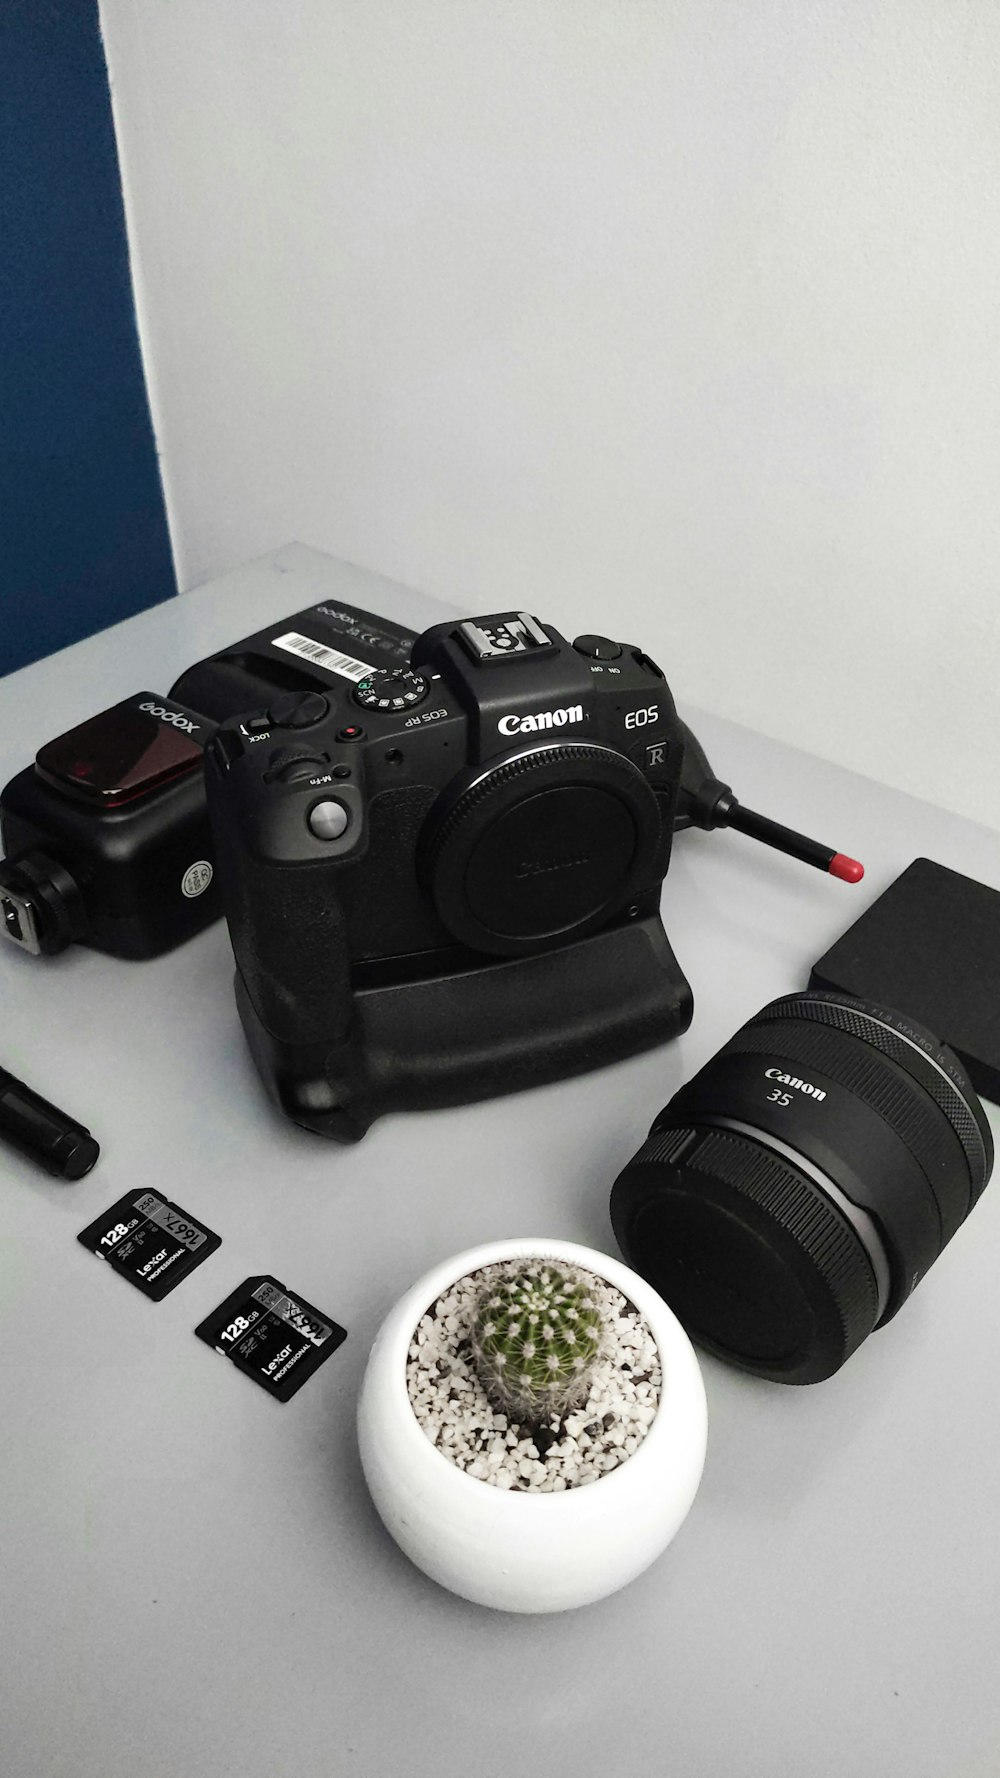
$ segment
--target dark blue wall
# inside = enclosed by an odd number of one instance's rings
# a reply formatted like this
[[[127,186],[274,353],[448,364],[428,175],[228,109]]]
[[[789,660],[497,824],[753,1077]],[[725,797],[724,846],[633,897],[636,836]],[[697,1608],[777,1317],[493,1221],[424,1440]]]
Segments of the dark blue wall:
[[[9,671],[176,593],[163,500],[133,308],[120,180],[96,0],[0,0],[0,674]]]

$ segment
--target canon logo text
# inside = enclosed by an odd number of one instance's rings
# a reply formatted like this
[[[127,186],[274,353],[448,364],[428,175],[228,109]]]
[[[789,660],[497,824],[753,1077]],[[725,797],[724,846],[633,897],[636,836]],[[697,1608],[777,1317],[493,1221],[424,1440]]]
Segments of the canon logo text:
[[[767,1078],[778,1082],[785,1086],[791,1087],[819,1101],[824,1100],[826,1096],[825,1092],[795,1076],[790,1075],[772,1067],[765,1070]]]
[[[580,722],[585,718],[582,706],[575,706],[540,712],[521,717],[515,714],[509,714],[500,719],[497,726],[504,736],[562,727],[568,724]]]

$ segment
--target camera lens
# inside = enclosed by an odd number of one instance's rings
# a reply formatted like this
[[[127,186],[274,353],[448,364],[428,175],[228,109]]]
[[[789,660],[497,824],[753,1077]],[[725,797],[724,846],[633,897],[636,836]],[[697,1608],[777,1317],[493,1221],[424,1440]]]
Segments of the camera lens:
[[[718,1356],[760,1376],[789,1383],[813,1383],[834,1374],[869,1333],[894,1315],[973,1207],[992,1173],[993,1145],[985,1113],[958,1059],[930,1033],[901,1013],[835,993],[807,992],[776,1000],[753,1018],[677,1093],[654,1123],[648,1140],[615,1182],[610,1203],[613,1229],[628,1262],[660,1291],[695,1340]]]

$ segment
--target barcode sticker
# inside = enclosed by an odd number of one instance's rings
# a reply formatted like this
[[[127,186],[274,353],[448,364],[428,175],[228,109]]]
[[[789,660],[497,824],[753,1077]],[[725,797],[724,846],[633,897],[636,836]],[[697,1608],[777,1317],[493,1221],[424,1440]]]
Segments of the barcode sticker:
[[[323,644],[295,632],[289,633],[272,639],[272,646],[306,659],[328,671],[358,682],[376,670],[371,665],[358,661]]]

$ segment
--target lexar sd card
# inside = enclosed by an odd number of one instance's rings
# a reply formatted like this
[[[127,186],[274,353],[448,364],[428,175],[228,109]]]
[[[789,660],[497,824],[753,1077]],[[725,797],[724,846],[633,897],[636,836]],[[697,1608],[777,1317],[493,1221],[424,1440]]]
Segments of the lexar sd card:
[[[159,1301],[221,1245],[220,1237],[173,1204],[149,1191],[134,1190],[118,1201],[108,1211],[79,1234],[80,1242],[104,1259],[153,1300]]]
[[[345,1329],[326,1319],[302,1298],[295,1298],[272,1276],[251,1276],[195,1329],[196,1334],[281,1401],[287,1401],[347,1337]]]

